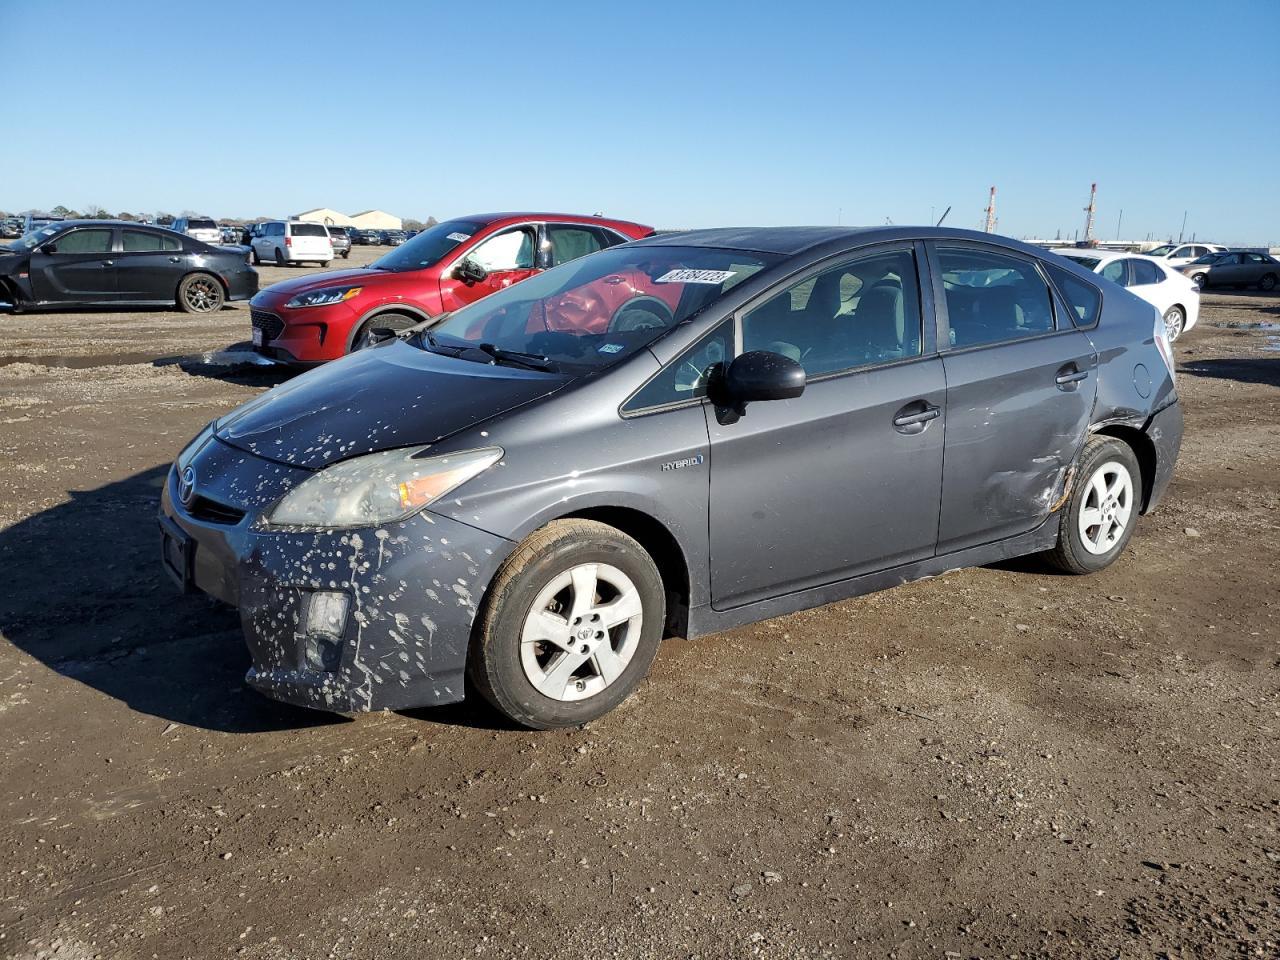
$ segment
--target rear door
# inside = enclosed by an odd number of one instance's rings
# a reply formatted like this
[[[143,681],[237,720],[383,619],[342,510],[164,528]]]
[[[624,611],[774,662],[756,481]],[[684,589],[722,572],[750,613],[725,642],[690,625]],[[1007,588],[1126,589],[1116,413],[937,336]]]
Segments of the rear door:
[[[938,550],[940,555],[1030,531],[1045,521],[1057,503],[1067,474],[1084,443],[1097,389],[1097,357],[1090,341],[1059,304],[1035,259],[1005,249],[960,241],[929,244],[939,290],[940,315],[939,336],[946,379],[947,421]]]
[[[292,259],[325,260],[332,260],[332,247],[325,225],[316,223],[292,223],[287,226],[290,236],[290,247],[286,254]]]
[[[176,297],[177,285],[184,271],[183,238],[173,233],[130,228],[121,228],[121,247],[115,256],[117,275],[117,299],[124,301],[173,301]]]
[[[475,244],[466,252],[455,259],[453,265],[441,274],[441,297],[444,310],[452,311],[520,281],[538,272],[535,261],[536,227],[530,223],[500,230]],[[485,269],[486,275],[484,280],[469,283],[455,276],[457,266],[463,259],[470,260]]]
[[[52,242],[54,253],[44,253],[39,247],[32,252],[30,272],[32,287],[38,301],[47,302],[82,301],[88,300],[109,301],[115,297],[117,280],[113,250],[113,229],[109,227],[80,227],[55,237]]]
[[[738,420],[706,406],[711,452],[709,520],[712,605],[721,610],[932,556],[935,548],[943,460],[945,384],[942,362],[936,354],[931,297],[921,297],[915,244],[905,243],[873,248],[816,271],[744,310],[739,320],[739,351],[766,350],[790,357],[804,365],[808,382],[803,395],[793,400],[752,403]]]

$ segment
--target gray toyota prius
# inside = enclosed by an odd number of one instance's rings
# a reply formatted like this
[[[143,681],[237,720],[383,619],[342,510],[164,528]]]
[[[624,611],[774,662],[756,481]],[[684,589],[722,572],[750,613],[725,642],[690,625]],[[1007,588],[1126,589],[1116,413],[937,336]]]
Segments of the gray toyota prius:
[[[1179,450],[1183,421],[1162,320],[1149,303],[1057,256],[996,236],[933,227],[720,229],[662,235],[604,250],[539,274],[468,306],[279,386],[207,426],[177,457],[162,496],[162,561],[185,590],[203,591],[238,608],[253,662],[246,681],[269,697],[347,713],[451,703],[473,688],[514,721],[537,729],[584,723],[617,706],[644,678],[665,635],[693,637],[972,565],[1033,553],[1074,574],[1106,568],[1165,491]],[[464,263],[463,282],[483,283],[483,266]]]

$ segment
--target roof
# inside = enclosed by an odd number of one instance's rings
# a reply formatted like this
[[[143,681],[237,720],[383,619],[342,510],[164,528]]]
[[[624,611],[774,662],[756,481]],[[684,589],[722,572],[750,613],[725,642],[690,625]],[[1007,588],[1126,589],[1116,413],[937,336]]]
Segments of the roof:
[[[866,242],[930,239],[960,239],[998,244],[1038,255],[1041,250],[1007,237],[968,230],[928,226],[891,226],[865,227],[805,226],[717,228],[658,234],[638,242],[646,245],[715,247],[746,250],[762,253],[792,256],[826,246],[838,248],[853,241]]]
[[[489,224],[507,220],[553,221],[621,225],[653,229],[647,225],[634,221],[604,216],[531,211],[507,211],[455,216],[447,219],[455,221],[466,221]]]
[[[1060,247],[1056,248],[1050,248],[1049,252],[1066,257],[1086,257],[1097,260],[1101,263],[1123,258],[1131,258],[1147,260],[1157,263],[1163,263],[1163,258],[1151,257],[1143,254],[1126,251],[1112,250],[1097,248]]]

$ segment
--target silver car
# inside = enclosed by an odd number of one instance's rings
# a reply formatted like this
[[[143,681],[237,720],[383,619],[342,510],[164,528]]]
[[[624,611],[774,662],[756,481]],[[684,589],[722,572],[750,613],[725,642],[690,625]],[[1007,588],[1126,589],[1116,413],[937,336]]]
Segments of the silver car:
[[[1229,251],[1207,255],[1181,268],[1181,272],[1203,289],[1211,287],[1238,287],[1255,286],[1260,290],[1268,292],[1274,290],[1280,277],[1280,261],[1270,255],[1247,251]]]
[[[450,703],[476,690],[515,722],[537,728],[583,724],[616,706],[643,681],[665,635],[695,637],[968,566],[1034,553],[1068,573],[1087,574],[1111,565],[1167,487],[1179,449],[1183,422],[1163,320],[1151,305],[1057,255],[991,235],[930,227],[713,229],[656,236],[593,253],[502,289],[431,324],[424,323],[273,389],[207,426],[178,456],[161,495],[162,561],[184,590],[205,592],[238,608],[252,662],[246,681],[271,698],[344,713]]]

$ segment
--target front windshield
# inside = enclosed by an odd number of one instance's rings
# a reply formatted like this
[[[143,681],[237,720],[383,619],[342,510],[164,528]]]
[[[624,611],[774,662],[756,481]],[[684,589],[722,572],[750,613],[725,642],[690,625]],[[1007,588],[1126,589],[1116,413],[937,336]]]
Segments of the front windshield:
[[[423,269],[436,264],[486,225],[461,219],[440,223],[424,231],[370,264],[373,268],[397,272]],[[404,236],[401,231],[388,231],[388,236]],[[370,231],[368,235],[377,238],[377,233]]]
[[[52,224],[31,231],[9,245],[9,249],[22,251],[33,249],[37,246],[46,242],[60,229],[60,225]]]
[[[1154,250],[1147,251],[1146,255],[1153,257],[1167,257],[1177,246],[1173,244],[1166,244],[1153,249]]]
[[[503,352],[544,361],[550,369],[574,373],[604,368],[626,358],[715,302],[730,288],[782,258],[775,255],[714,248],[622,245],[567,263],[502,290],[456,312],[417,341],[425,347],[471,359],[504,361]]]

